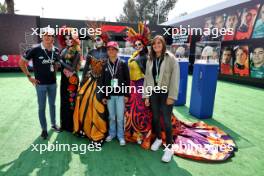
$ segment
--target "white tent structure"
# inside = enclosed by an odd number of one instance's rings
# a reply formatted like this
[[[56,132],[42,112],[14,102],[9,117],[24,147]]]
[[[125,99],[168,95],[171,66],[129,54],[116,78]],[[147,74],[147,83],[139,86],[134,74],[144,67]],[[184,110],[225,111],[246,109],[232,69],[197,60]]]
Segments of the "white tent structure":
[[[226,1],[219,3],[201,10],[185,15],[186,16],[176,17],[175,19],[162,23],[162,25],[170,25],[172,26],[184,21],[201,16],[214,12],[222,10],[226,8],[228,8],[237,5],[247,2],[252,1],[250,0],[226,0]]]

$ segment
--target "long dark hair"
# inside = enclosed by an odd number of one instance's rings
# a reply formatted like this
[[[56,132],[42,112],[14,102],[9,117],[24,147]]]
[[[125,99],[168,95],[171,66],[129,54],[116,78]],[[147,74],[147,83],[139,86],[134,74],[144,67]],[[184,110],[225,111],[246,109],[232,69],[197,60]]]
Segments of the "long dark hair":
[[[162,48],[163,46],[161,56],[163,57],[166,51],[166,42],[163,36],[159,35],[155,36],[151,42],[151,43],[150,58],[149,56],[150,60],[154,60],[152,59],[156,58],[156,53],[153,48],[154,43],[158,40],[160,40],[162,44]]]
[[[148,50],[147,46],[144,46],[142,50],[141,50],[139,54],[142,55],[148,54],[149,51]]]

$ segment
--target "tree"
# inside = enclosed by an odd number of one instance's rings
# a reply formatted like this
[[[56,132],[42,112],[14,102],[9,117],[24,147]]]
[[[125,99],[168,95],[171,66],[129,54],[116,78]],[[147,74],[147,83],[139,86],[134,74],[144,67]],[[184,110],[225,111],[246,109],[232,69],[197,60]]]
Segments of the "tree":
[[[5,0],[5,2],[7,9],[7,13],[10,14],[14,14],[15,13],[14,6],[14,0]]]
[[[7,10],[5,2],[4,4],[2,4],[0,3],[0,14],[3,13],[7,13]]]
[[[125,4],[123,9],[123,13],[117,21],[128,22],[146,21],[152,24],[161,23],[167,21],[167,18],[170,11],[174,8],[177,1],[178,0],[128,0]],[[130,11],[134,13],[126,13]]]
[[[127,0],[124,5],[123,10],[123,14],[120,15],[119,19],[117,19],[117,21],[126,22],[136,22],[138,21],[138,17],[139,15],[137,13],[136,6],[134,0]]]

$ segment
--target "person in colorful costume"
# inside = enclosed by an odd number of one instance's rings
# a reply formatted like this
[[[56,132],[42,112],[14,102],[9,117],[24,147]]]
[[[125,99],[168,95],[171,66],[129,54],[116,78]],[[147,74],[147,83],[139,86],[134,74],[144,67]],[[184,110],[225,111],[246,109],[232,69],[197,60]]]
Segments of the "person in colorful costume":
[[[61,98],[60,107],[61,125],[61,129],[69,132],[73,132],[73,114],[75,106],[75,101],[77,93],[79,83],[78,72],[80,65],[80,43],[77,32],[71,28],[64,26],[60,28],[60,32],[58,36],[58,40],[62,48],[60,56],[61,70],[61,79],[60,94]]]
[[[95,43],[95,49],[91,50],[87,55],[86,62],[83,72],[82,80],[78,91],[78,95],[76,100],[76,104],[74,112],[74,133],[79,134],[86,136],[91,140],[97,142],[102,142],[105,137],[107,133],[107,110],[106,106],[102,102],[103,96],[99,93],[98,88],[101,83],[101,77],[102,69],[106,61],[107,54],[106,51],[106,44],[109,38],[107,33],[102,32],[102,34],[95,36],[90,36]]]
[[[130,99],[126,104],[125,119],[125,137],[126,141],[132,142],[136,142],[144,148],[149,148],[150,143],[151,125],[152,117],[151,112],[149,108],[145,106],[144,101],[142,101],[142,94],[138,92],[140,88],[142,88],[144,80],[144,76],[146,67],[146,63],[148,55],[148,51],[147,46],[150,40],[150,31],[148,27],[141,22],[138,25],[138,34],[133,28],[128,28],[127,36],[126,40],[133,45],[136,51],[133,53],[128,61],[128,64],[130,72],[130,86],[134,87],[134,91],[131,92]]]

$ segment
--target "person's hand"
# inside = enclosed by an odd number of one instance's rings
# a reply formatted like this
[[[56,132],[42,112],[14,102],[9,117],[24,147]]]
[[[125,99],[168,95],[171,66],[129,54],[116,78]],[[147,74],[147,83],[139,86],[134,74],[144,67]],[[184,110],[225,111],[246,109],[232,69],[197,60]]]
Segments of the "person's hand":
[[[127,103],[129,99],[130,98],[126,97],[124,99],[125,103]]]
[[[175,99],[167,98],[166,104],[169,105],[170,105],[174,104],[174,100]]]
[[[34,78],[30,77],[29,80],[34,86],[35,86],[40,83],[40,81]]]
[[[102,102],[105,106],[107,104],[107,100],[108,99],[104,98],[103,97]]]
[[[145,101],[145,106],[149,107],[150,105],[149,98],[146,98]]]

